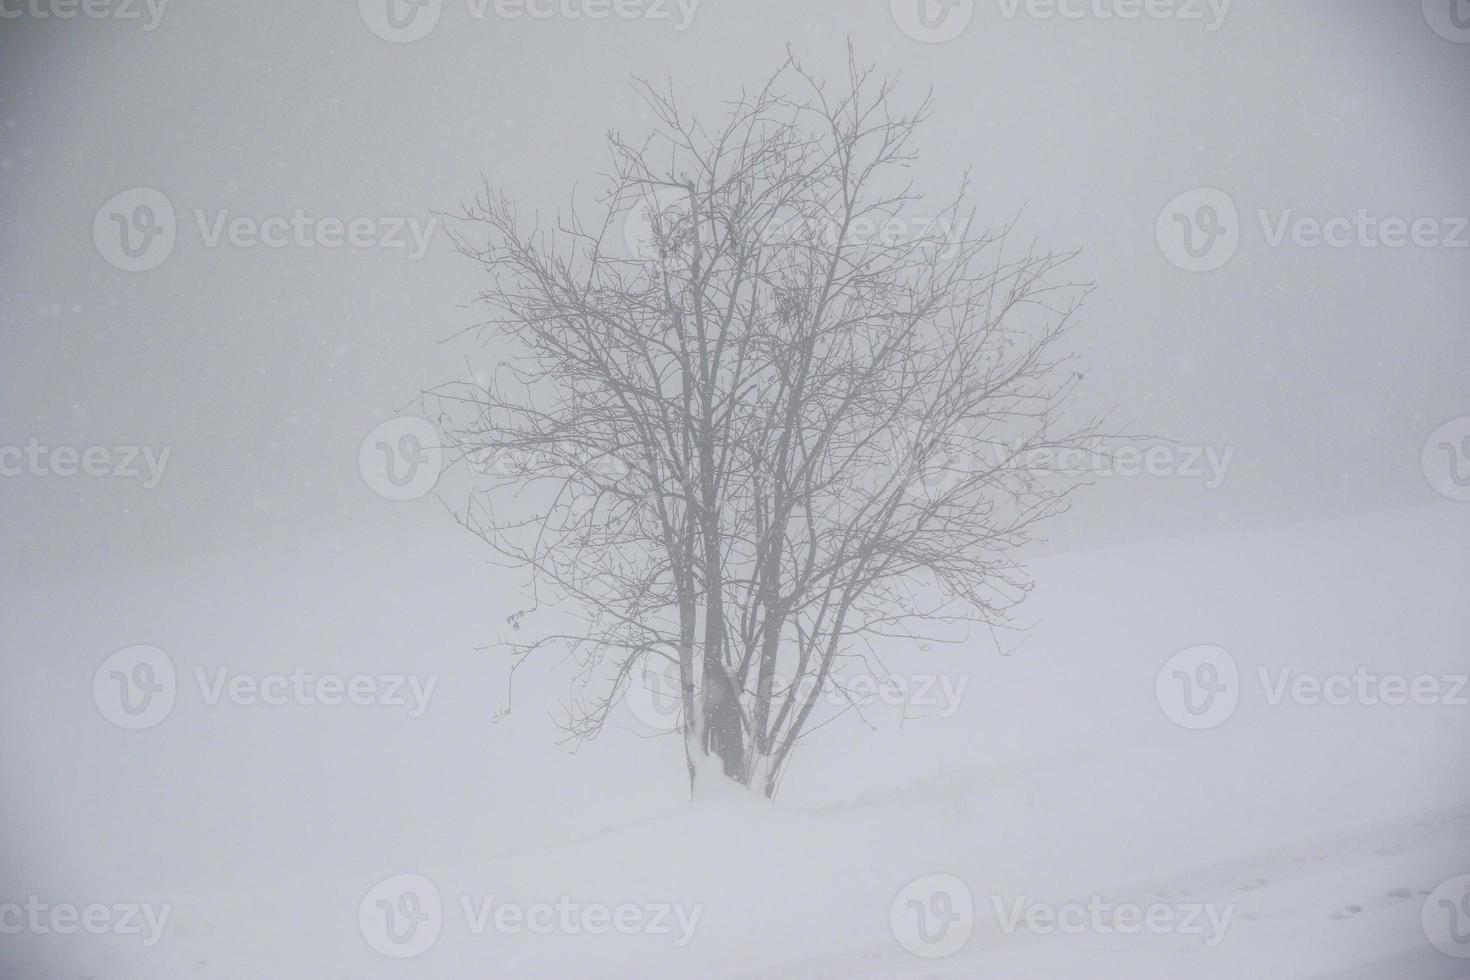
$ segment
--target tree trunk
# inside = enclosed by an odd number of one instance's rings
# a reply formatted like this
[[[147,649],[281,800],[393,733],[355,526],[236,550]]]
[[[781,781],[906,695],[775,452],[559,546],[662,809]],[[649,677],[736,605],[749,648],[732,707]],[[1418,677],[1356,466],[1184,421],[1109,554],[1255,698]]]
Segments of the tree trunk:
[[[711,656],[707,649],[704,667],[704,746],[707,752],[720,759],[726,776],[744,786],[748,782],[739,705],[736,691],[727,671],[718,659],[718,654]]]

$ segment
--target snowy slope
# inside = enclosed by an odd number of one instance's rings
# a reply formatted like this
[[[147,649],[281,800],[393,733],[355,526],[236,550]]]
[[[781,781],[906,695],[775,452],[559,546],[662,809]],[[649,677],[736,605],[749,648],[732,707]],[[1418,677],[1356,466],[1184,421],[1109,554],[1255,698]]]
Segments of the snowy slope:
[[[123,580],[92,580],[5,611],[2,638],[14,681],[0,696],[7,827],[29,845],[4,855],[5,903],[38,893],[53,902],[169,902],[172,917],[156,946],[129,936],[5,935],[5,977],[25,978],[742,977],[1436,978],[1470,976],[1470,965],[1431,946],[1420,918],[1441,882],[1470,872],[1470,776],[1462,766],[1470,706],[1271,703],[1257,669],[1324,676],[1356,670],[1445,678],[1469,669],[1470,510],[1443,506],[1349,520],[1068,555],[1037,562],[1031,632],[976,640],[963,650],[885,653],[881,673],[966,681],[958,705],[875,711],[873,732],[849,714],[810,740],[775,807],[737,793],[686,804],[677,746],[623,726],[572,755],[543,709],[566,681],[553,669],[518,677],[514,714],[492,725],[506,692],[502,665],[474,649],[513,607],[508,583],[477,565],[478,553],[450,530],[402,525]],[[439,676],[433,702],[419,719],[387,707],[206,704],[191,678],[192,667],[285,671],[300,663],[318,671],[406,670]],[[183,678],[174,714],[152,730],[122,732],[90,703],[91,673],[111,650],[142,641],[168,649]],[[1221,934],[1005,931],[1005,911],[1015,902],[1208,909],[1229,919]],[[1228,649],[1240,668],[1239,707],[1218,727],[1189,731],[1169,719],[1155,694],[1156,675],[1174,653],[1203,643]],[[927,960],[904,947],[909,883],[932,874],[962,883],[975,907],[967,941],[950,957]],[[404,873],[427,879],[442,904],[435,941],[417,957],[396,960],[372,949],[378,898],[403,894],[374,887]],[[532,934],[476,918],[505,902],[519,909],[556,901],[666,915],[654,929],[631,935]]]

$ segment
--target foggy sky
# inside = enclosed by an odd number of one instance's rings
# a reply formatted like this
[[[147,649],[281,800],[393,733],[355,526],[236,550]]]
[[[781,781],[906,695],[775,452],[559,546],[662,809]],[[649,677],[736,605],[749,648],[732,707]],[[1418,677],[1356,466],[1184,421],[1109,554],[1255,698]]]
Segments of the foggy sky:
[[[173,3],[150,32],[135,20],[0,20],[0,193],[5,205],[0,321],[0,443],[170,447],[168,468],[156,489],[123,478],[0,477],[4,581],[37,582],[102,568],[161,563],[323,529],[349,534],[382,523],[444,520],[433,499],[398,505],[373,496],[356,471],[359,441],[426,387],[497,356],[464,339],[441,343],[474,319],[463,306],[484,282],[439,232],[419,262],[397,249],[205,247],[192,214],[428,217],[470,200],[484,177],[530,208],[552,213],[577,186],[584,202],[597,190],[607,128],[638,136],[648,125],[627,83],[631,74],[671,78],[687,106],[706,113],[778,65],[786,42],[816,74],[839,75],[848,36],[862,59],[903,75],[906,101],[932,87],[937,102],[913,177],[940,199],[969,167],[979,217],[1056,249],[1082,248],[1073,273],[1097,284],[1080,338],[1090,405],[1180,443],[1235,449],[1227,481],[1214,491],[1188,479],[1112,481],[1051,535],[1062,548],[1402,507],[1439,500],[1419,470],[1420,446],[1440,423],[1470,413],[1470,249],[1268,248],[1256,212],[1414,217],[1470,215],[1469,49],[1430,31],[1418,2],[1235,3],[1216,32],[1199,22],[1005,19],[997,0],[984,1],[960,38],[929,45],[903,35],[885,2],[702,0],[686,31],[669,21],[474,19],[454,0],[427,38],[400,45],[373,36],[353,3]],[[1199,186],[1223,188],[1241,208],[1243,242],[1223,270],[1194,274],[1171,266],[1155,242],[1155,217],[1173,196]],[[92,242],[93,218],[105,200],[133,186],[161,190],[179,211],[178,241],[170,258],[154,270],[130,274],[108,265]]]

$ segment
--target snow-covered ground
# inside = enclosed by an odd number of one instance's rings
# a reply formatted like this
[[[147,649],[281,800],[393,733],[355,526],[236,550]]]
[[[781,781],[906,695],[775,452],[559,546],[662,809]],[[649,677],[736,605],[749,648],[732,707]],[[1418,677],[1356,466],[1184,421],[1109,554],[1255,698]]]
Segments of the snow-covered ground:
[[[1306,525],[1054,556],[1032,563],[1039,588],[1022,613],[1035,627],[945,650],[888,652],[874,673],[904,678],[912,693],[942,673],[959,701],[874,710],[871,730],[850,712],[809,739],[774,806],[733,791],[689,804],[677,744],[644,733],[632,717],[572,755],[546,713],[567,685],[553,665],[517,676],[513,713],[493,723],[507,696],[504,664],[480,646],[514,608],[513,585],[452,527],[404,522],[126,577],[103,577],[24,597],[0,613],[8,681],[0,692],[0,759],[7,790],[1,904],[169,906],[160,937],[29,929],[3,937],[3,977],[125,980],[418,977],[740,977],[1235,978],[1389,980],[1470,976],[1470,962],[1435,948],[1425,926],[1470,928],[1442,883],[1470,872],[1470,710],[1451,678],[1470,671],[1470,507],[1448,505]],[[316,674],[404,673],[437,680],[420,717],[407,706],[208,703],[218,676],[288,674],[297,666]],[[135,643],[166,650],[179,676],[174,710],[153,728],[124,731],[93,704],[93,673],[110,653]],[[1175,653],[1205,644],[1228,651],[1239,672],[1234,712],[1197,731],[1172,721],[1155,683]],[[1334,676],[1436,678],[1441,704],[1271,702],[1283,669],[1323,681]],[[1025,911],[1058,913],[1077,929],[1026,928]],[[1130,929],[1130,906],[1158,927]]]

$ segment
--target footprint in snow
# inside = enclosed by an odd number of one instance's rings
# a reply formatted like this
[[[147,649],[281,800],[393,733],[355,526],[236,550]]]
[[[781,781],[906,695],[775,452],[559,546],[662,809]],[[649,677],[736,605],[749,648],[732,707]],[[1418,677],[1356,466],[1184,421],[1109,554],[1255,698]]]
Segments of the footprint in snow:
[[[1334,911],[1330,914],[1329,918],[1333,920],[1343,920],[1357,915],[1363,911],[1362,907],[1356,904],[1352,904],[1340,908]]]

